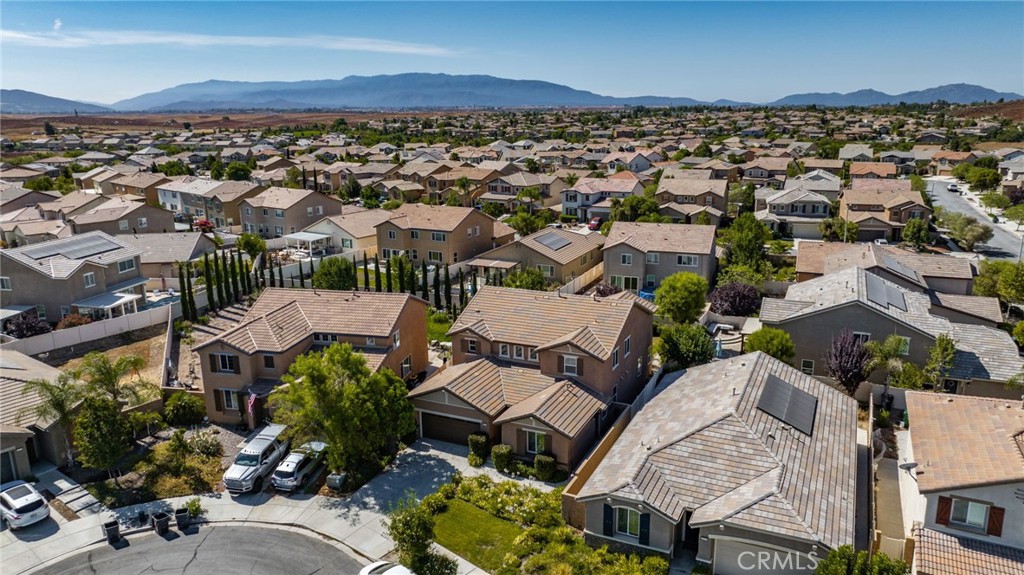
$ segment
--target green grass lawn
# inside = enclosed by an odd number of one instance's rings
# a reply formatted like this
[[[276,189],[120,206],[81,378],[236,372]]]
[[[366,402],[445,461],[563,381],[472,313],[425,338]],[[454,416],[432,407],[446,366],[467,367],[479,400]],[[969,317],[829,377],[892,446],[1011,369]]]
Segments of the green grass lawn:
[[[436,542],[481,568],[488,571],[494,571],[500,567],[506,554],[512,551],[514,539],[523,532],[522,528],[511,522],[499,519],[469,503],[457,499],[449,500],[448,509],[435,517],[435,538]]]
[[[437,320],[428,313],[427,324],[428,338],[428,342],[434,340],[450,342],[451,338],[446,333],[451,327],[452,322],[449,320]]]

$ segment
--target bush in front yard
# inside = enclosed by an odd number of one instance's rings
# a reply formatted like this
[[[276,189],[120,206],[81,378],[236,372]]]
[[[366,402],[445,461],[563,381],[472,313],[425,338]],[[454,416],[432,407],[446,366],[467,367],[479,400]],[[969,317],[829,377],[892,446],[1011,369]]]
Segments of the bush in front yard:
[[[485,461],[475,453],[470,453],[468,457],[468,462],[471,467],[480,467],[484,465]]]
[[[445,511],[448,506],[448,498],[439,492],[428,495],[422,499],[420,504],[432,515],[436,515]]]
[[[468,444],[471,454],[478,456],[481,466],[486,459],[488,454],[489,441],[487,435],[482,433],[473,433],[468,436]]]
[[[554,478],[556,468],[555,465],[555,459],[550,456],[540,454],[535,457],[534,464],[537,478],[542,481],[549,482]]]
[[[206,414],[205,405],[202,399],[196,396],[187,393],[183,391],[177,391],[168,399],[164,407],[163,415],[165,420],[172,424],[182,426],[195,424],[200,422]]]
[[[499,444],[492,447],[491,452],[491,456],[496,469],[501,472],[506,473],[509,471],[512,460],[512,449],[510,445],[504,444]]]

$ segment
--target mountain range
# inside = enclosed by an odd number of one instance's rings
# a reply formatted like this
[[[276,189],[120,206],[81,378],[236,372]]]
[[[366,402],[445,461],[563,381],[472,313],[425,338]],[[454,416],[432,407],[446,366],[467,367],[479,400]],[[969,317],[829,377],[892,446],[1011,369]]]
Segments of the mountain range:
[[[486,75],[461,75],[410,73],[394,75],[349,76],[339,80],[315,80],[288,82],[245,82],[214,80],[185,84],[159,91],[147,93],[111,104],[109,108],[46,96],[21,90],[3,90],[0,96],[0,113],[68,113],[75,109],[81,112],[153,112],[235,110],[240,109],[272,109],[276,110],[358,108],[364,109],[500,107],[559,107],[664,106],[710,105],[719,106],[796,106],[817,105],[835,107],[912,103],[928,103],[940,100],[958,103],[1022,99],[1020,94],[997,92],[981,86],[966,84],[953,84],[892,95],[869,89],[846,93],[815,93],[793,94],[772,102],[755,103],[720,100],[710,102],[681,97],[641,96],[623,98],[606,96],[545,81],[504,79]]]

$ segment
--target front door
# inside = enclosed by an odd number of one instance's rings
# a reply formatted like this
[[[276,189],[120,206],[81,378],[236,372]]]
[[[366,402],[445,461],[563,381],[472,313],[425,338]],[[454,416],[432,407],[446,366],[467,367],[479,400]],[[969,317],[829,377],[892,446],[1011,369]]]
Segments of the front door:
[[[691,528],[689,525],[690,513],[685,513],[683,519],[676,530],[679,535],[679,540],[677,545],[677,549],[684,549],[697,551],[699,543],[699,530]]]

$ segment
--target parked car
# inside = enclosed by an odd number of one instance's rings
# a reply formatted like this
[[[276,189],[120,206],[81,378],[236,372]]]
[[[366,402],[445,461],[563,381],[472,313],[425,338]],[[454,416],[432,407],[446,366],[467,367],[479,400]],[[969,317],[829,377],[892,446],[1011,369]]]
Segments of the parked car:
[[[599,216],[594,216],[588,224],[588,229],[593,230],[599,230],[603,223],[603,218]]]
[[[309,442],[288,454],[275,470],[271,480],[274,487],[282,491],[294,491],[303,485],[319,466],[322,460],[326,444],[322,442]]]
[[[874,242],[877,245],[888,245],[888,241],[885,239],[880,239],[875,239]]]
[[[946,189],[950,192],[959,192],[960,190],[958,185],[954,183],[953,184],[949,184]]]
[[[366,566],[359,573],[359,575],[415,575],[415,573],[402,565],[385,561],[379,561]]]
[[[246,444],[223,476],[225,487],[231,494],[239,494],[253,491],[258,492],[262,491],[264,480],[272,474],[277,464],[284,456],[288,448],[288,441],[280,437],[287,426],[281,425],[268,425],[256,437]]]
[[[12,529],[22,528],[45,519],[50,516],[50,509],[44,497],[31,485],[23,481],[17,480],[0,485],[0,518]]]

